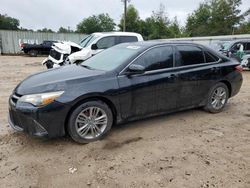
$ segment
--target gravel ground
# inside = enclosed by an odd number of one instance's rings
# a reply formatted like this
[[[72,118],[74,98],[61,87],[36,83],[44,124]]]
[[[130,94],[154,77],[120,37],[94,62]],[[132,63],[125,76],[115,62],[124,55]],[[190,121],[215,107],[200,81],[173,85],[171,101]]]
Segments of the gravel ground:
[[[223,113],[213,115],[198,109],[175,113],[114,127],[104,140],[85,145],[80,145],[73,142],[68,138],[48,139],[34,138],[25,134],[17,133],[10,128],[7,121],[8,97],[16,84],[30,74],[46,69],[40,65],[43,58],[36,58],[12,56],[0,56],[0,175],[0,187],[86,187],[161,187],[188,187],[193,188],[210,187],[241,188],[250,187],[250,84],[250,72],[244,71],[244,83],[240,93],[230,101]]]

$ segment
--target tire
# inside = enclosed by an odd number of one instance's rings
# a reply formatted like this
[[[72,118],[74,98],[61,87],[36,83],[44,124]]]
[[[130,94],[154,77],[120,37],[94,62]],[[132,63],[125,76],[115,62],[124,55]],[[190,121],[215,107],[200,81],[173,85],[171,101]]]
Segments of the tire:
[[[47,69],[52,69],[54,64],[52,61],[48,60],[45,64],[46,64]]]
[[[38,51],[36,50],[32,50],[28,52],[31,57],[37,57],[38,53]]]
[[[79,106],[71,113],[67,127],[68,128],[68,132],[72,139],[76,142],[81,144],[88,143],[99,140],[104,137],[111,128],[113,123],[113,116],[112,112],[108,106],[108,105],[101,101],[89,101],[84,103]]]
[[[229,90],[227,86],[223,83],[218,83],[212,87],[209,93],[206,104],[204,108],[207,111],[211,113],[218,113],[222,111],[227,103],[229,96]]]
[[[250,69],[250,57],[248,60],[248,64],[247,65],[248,69]]]

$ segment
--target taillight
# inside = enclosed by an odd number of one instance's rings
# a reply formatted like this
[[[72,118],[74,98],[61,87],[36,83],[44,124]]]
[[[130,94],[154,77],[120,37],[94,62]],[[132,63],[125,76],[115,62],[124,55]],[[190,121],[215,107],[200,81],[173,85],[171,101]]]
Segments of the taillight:
[[[24,43],[21,43],[20,47],[23,48],[25,47]]]
[[[242,65],[239,65],[235,67],[235,70],[241,72],[243,71],[243,69]]]

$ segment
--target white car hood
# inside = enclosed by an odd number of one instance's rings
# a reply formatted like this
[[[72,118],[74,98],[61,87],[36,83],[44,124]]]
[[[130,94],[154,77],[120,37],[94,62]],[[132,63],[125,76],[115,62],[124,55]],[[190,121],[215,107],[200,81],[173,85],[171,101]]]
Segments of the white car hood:
[[[79,45],[73,42],[61,42],[57,43],[53,43],[55,44],[51,47],[54,49],[59,52],[63,54],[70,54],[71,52],[71,46],[76,47],[80,49],[81,49],[83,48]]]
[[[88,48],[83,48],[82,50],[71,54],[71,55],[68,56],[68,60],[69,59],[71,63],[73,63],[77,60],[85,60],[91,57],[92,55],[92,50]]]

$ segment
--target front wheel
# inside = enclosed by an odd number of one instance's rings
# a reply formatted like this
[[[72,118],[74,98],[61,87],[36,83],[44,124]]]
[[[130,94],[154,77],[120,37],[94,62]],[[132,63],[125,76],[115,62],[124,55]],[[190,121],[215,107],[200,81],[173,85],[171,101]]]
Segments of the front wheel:
[[[246,61],[248,61],[247,66],[249,70],[250,68],[250,58]]]
[[[221,112],[224,108],[228,100],[229,96],[229,91],[227,86],[223,83],[217,83],[210,91],[207,101],[207,103],[205,107],[203,108],[207,111],[213,113],[217,113]]]
[[[68,128],[69,135],[70,135],[73,140],[79,143],[87,143],[95,141],[100,139],[110,130],[113,123],[113,115],[110,109],[104,102],[100,101],[88,101],[77,107],[72,113],[69,119]]]
[[[47,69],[52,69],[54,65],[54,64],[51,60],[47,60],[44,64],[46,65]]]

